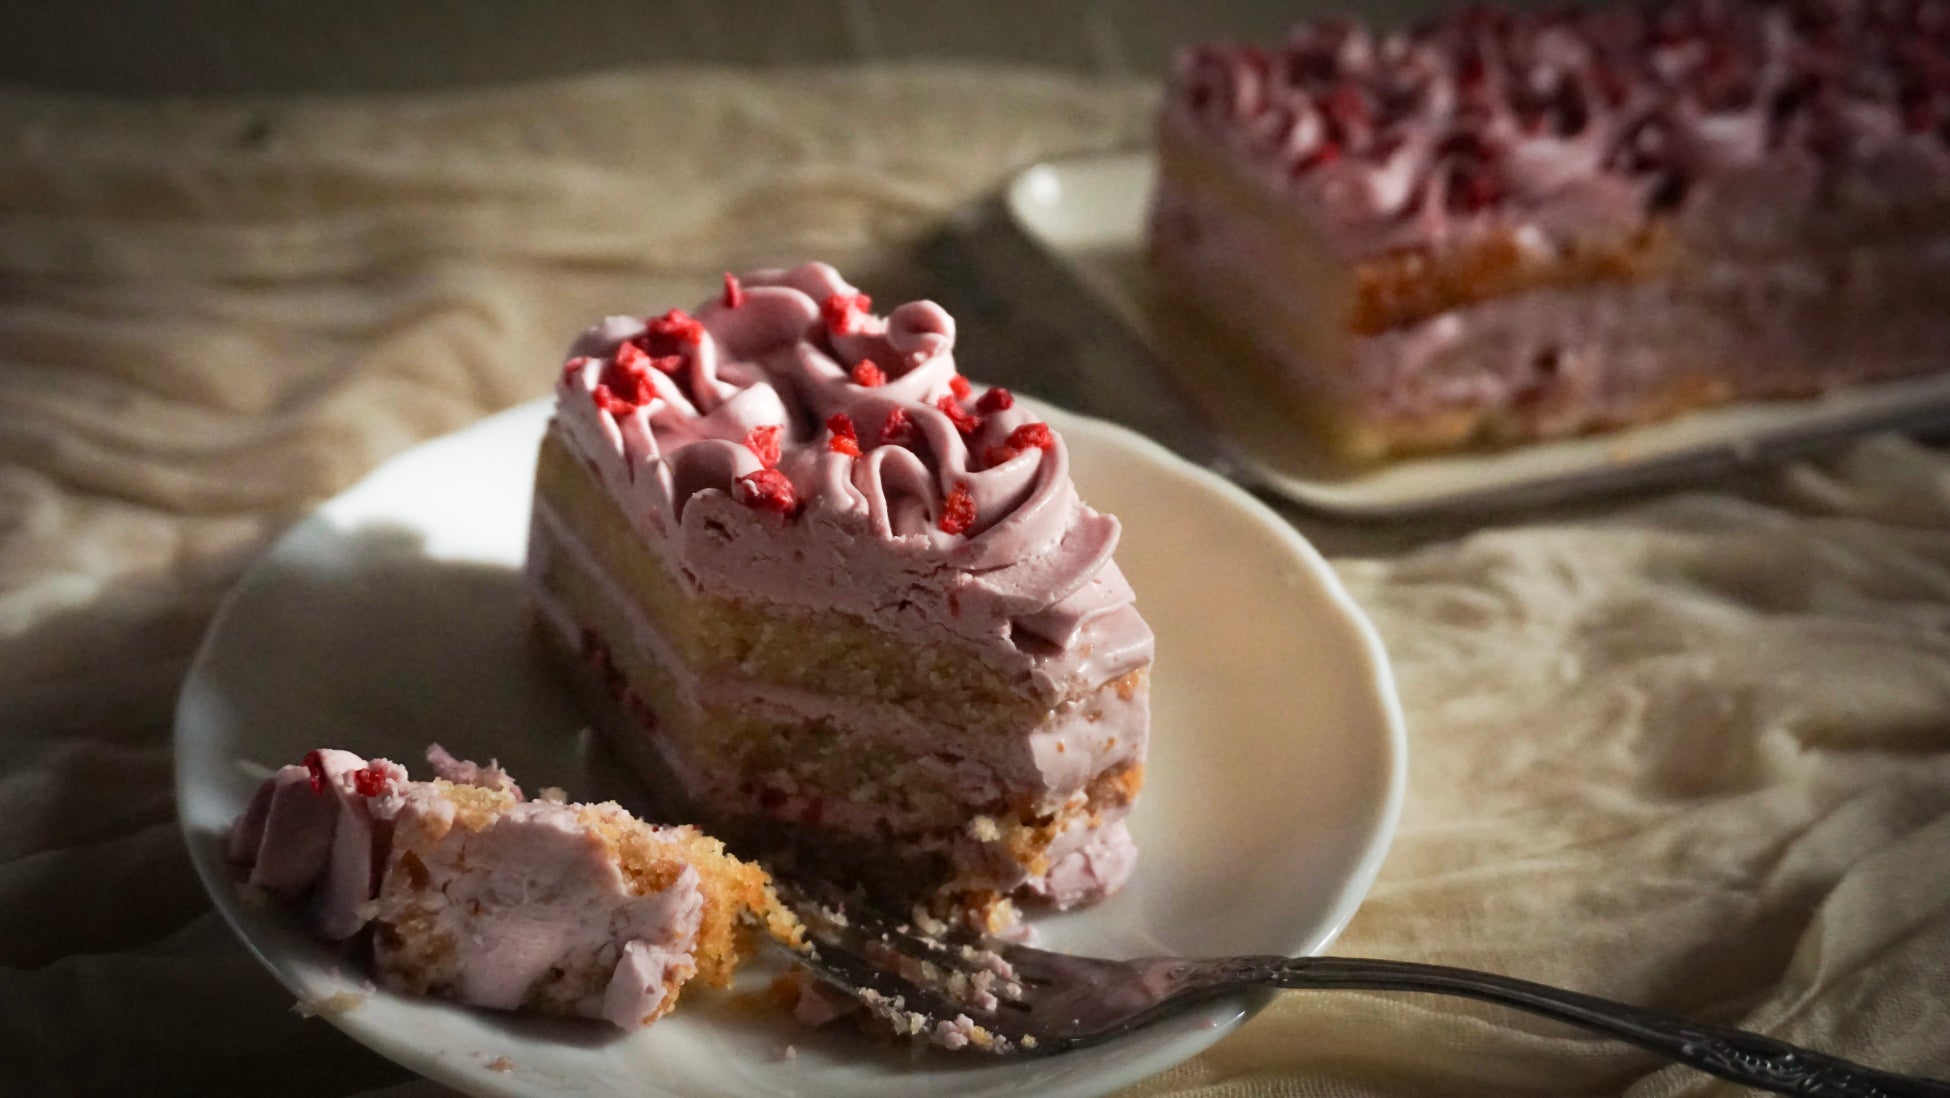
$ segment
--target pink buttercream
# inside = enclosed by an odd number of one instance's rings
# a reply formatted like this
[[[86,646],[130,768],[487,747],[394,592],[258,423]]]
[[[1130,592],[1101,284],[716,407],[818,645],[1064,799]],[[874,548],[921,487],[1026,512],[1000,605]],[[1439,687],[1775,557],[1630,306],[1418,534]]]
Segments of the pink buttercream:
[[[343,940],[358,932],[366,922],[364,906],[376,892],[391,825],[374,814],[374,804],[394,794],[406,773],[387,759],[366,760],[348,752],[323,748],[308,755],[304,766],[286,766],[263,782],[227,837],[228,856],[248,869],[247,881],[290,900],[309,895],[309,919],[316,932],[330,940]],[[360,792],[361,771],[373,794]]]
[[[1029,883],[1030,891],[1060,911],[1116,890],[1127,881],[1135,867],[1137,850],[1123,820],[1091,831],[1083,844],[1054,860],[1047,874]]]
[[[1206,46],[1181,55],[1165,100],[1164,136],[1213,150],[1305,216],[1332,250],[1345,257],[1435,245],[1489,230],[1532,230],[1548,240],[1638,226],[1648,214],[1711,201],[1720,179],[1763,166],[1791,188],[1813,186],[1872,161],[1901,161],[1900,191],[1943,196],[1950,181],[1950,18],[1942,4],[1839,0],[1744,2],[1675,0],[1583,10],[1515,13],[1484,7],[1451,10],[1404,31],[1378,36],[1349,21],[1323,21],[1298,28],[1284,47]]]
[[[498,760],[492,760],[485,767],[471,761],[457,759],[436,742],[427,748],[427,759],[437,778],[459,785],[474,786],[508,793],[518,801],[525,800],[523,793],[510,775],[499,767]]]

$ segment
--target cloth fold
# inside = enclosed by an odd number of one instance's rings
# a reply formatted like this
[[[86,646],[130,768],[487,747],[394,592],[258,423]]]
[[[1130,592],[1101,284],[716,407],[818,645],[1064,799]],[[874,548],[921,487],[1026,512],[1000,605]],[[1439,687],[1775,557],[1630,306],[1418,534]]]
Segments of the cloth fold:
[[[886,301],[929,292],[956,273],[928,268],[919,242],[1035,157],[1142,142],[1154,93],[1144,86],[1025,73],[887,67],[797,74],[670,69],[445,96],[149,105],[0,93],[0,804],[0,1061],[23,1094],[439,1094],[315,1020],[306,1020],[209,912],[174,834],[169,735],[173,692],[219,597],[269,538],[392,453],[547,390],[570,336],[592,317],[694,300],[727,268],[825,257]],[[1474,966],[1734,1023],[1900,1071],[1950,1073],[1950,458],[1933,448],[1885,436],[1743,481],[1518,521],[1336,563],[1394,656],[1411,727],[1410,788],[1402,829],[1378,883],[1336,951]],[[1716,1095],[1732,1089],[1620,1045],[1485,1006],[1419,996],[1288,994],[1207,1054],[1134,1088],[1135,1095]],[[964,346],[1002,337],[1006,314],[965,322]]]

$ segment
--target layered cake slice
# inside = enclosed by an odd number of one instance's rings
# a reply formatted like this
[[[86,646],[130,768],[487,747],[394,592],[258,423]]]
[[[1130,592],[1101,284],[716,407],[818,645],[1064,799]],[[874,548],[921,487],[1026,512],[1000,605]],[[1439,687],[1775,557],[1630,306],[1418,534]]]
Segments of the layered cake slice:
[[[1950,9],[1938,0],[1681,0],[1671,3],[1513,14],[1486,7],[1461,8],[1405,31],[1380,36],[1347,21],[1301,26],[1282,47],[1206,46],[1182,55],[1164,101],[1148,247],[1172,316],[1240,342],[1334,450],[1351,459],[1561,436],[1645,421],[1732,399],[1790,397],[1943,368],[1950,332]]]
[[[409,994],[436,995],[483,1007],[605,1019],[625,1030],[647,1025],[671,1010],[689,979],[722,988],[760,925],[789,943],[798,939],[797,922],[778,905],[764,871],[726,855],[721,843],[689,827],[652,827],[613,804],[569,804],[555,794],[529,802],[505,772],[454,760],[436,745],[428,754],[440,778],[412,782],[398,764],[325,748],[267,778],[228,835],[228,852],[250,885],[306,907],[310,928],[332,942],[369,937],[379,984]]]
[[[1124,882],[1135,856],[1124,820],[1143,778],[1152,638],[1112,557],[1120,525],[1078,500],[1063,438],[1002,389],[978,390],[956,370],[953,320],[932,302],[907,303],[884,316],[828,266],[736,276],[693,314],[611,318],[584,334],[570,352],[540,456],[527,572],[538,634],[576,678],[595,724],[648,781],[667,814],[702,824],[740,851],[870,887],[880,898],[1005,921],[1017,896],[1068,906],[1101,897]]]

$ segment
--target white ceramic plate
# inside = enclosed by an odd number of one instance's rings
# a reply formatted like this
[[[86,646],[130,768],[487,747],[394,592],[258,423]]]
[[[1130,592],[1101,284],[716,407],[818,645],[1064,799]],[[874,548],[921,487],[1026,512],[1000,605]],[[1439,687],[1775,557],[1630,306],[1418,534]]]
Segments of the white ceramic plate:
[[[1938,431],[1950,426],[1950,374],[1884,383],[1812,399],[1729,405],[1626,431],[1506,449],[1400,460],[1372,468],[1351,469],[1322,454],[1280,410],[1282,404],[1258,371],[1213,367],[1213,360],[1227,350],[1166,337],[1150,316],[1151,285],[1142,253],[1144,221],[1156,165],[1148,152],[1074,158],[1035,165],[1014,178],[1005,202],[1024,232],[1054,256],[1150,346],[1260,484],[1301,504],[1326,512],[1365,517],[1395,517],[1495,503],[1546,502],[1678,477],[1828,445],[1849,436],[1876,430]],[[1207,379],[1223,376],[1230,384],[1217,388]]]
[[[245,576],[219,615],[187,679],[177,714],[177,784],[183,826],[197,867],[217,905],[254,952],[301,999],[363,994],[359,1006],[327,1017],[355,1038],[410,1068],[477,1095],[1096,1095],[1157,1072],[1209,1046],[1252,1011],[1253,1001],[1228,1001],[1110,1046],[1043,1059],[1015,1061],[877,1046],[856,1033],[807,1031],[758,1003],[766,973],[743,973],[733,993],[688,992],[677,1014],[631,1036],[597,1024],[533,1020],[368,990],[360,967],[305,937],[292,911],[240,902],[219,839],[265,771],[325,744],[418,764],[429,740],[472,758],[498,757],[529,789],[556,784],[587,800],[629,788],[585,738],[576,712],[524,643],[516,570],[524,551],[535,452],[549,410],[535,402],[399,456],[290,532]],[[1385,655],[1372,629],[1319,556],[1289,527],[1242,491],[1117,427],[1045,410],[1066,436],[1083,495],[1125,523],[1119,559],[1158,638],[1149,783],[1132,820],[1143,858],[1132,886],[1094,910],[1036,919],[1040,942],[1055,948],[1109,955],[1318,952],[1334,939],[1368,889],[1394,830],[1404,779],[1404,733]]]

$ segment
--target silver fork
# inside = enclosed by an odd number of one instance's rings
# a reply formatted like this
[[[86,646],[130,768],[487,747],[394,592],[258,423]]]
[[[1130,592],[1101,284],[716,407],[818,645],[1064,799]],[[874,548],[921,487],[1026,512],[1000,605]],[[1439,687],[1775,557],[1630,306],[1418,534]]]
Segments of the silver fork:
[[[855,903],[821,903],[780,880],[780,894],[803,917],[812,947],[797,956],[816,974],[892,1024],[897,1032],[1006,1053],[1047,1055],[1115,1039],[1212,997],[1255,987],[1405,991],[1453,995],[1497,1003],[1621,1039],[1724,1079],[1775,1093],[1833,1098],[1950,1098],[1950,1083],[1881,1071],[1754,1033],[1704,1023],[1554,987],[1472,970],[1400,961],[1333,957],[1250,956],[1212,959],[1162,958],[1116,961],[1050,952],[947,928],[930,934]]]

